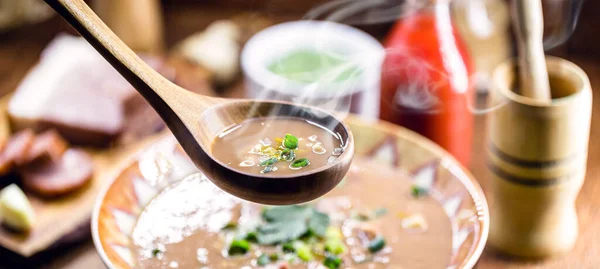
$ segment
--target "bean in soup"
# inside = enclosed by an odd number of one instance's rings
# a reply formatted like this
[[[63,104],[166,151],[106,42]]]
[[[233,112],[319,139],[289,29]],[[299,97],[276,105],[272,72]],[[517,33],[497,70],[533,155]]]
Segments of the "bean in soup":
[[[323,127],[311,122],[296,118],[268,117],[270,118],[258,118],[245,121],[241,124],[230,127],[217,136],[212,145],[212,155],[226,165],[237,170],[255,174],[281,176],[317,169],[335,161],[337,157],[343,153],[343,146],[340,140],[331,132]]]

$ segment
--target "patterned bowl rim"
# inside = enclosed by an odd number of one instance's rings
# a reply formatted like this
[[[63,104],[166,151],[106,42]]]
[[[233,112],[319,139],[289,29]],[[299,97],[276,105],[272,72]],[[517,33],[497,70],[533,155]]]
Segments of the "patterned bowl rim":
[[[459,268],[473,268],[478,261],[486,245],[489,233],[490,219],[489,207],[483,190],[478,182],[468,169],[467,169],[450,154],[434,142],[411,130],[382,120],[371,120],[367,121],[359,119],[358,116],[348,115],[345,122],[361,125],[370,128],[376,129],[380,131],[411,142],[425,149],[430,151],[435,155],[450,160],[447,165],[458,169],[454,169],[448,168],[467,190],[474,202],[482,225],[476,245],[470,252],[462,263]],[[141,149],[127,159],[119,168],[110,180],[110,184],[106,184],[98,195],[93,209],[91,221],[91,230],[93,242],[98,254],[105,265],[108,269],[116,269],[107,255],[101,243],[98,227],[99,214],[105,197],[108,191],[126,167],[138,161],[139,157],[153,145],[162,140],[166,139],[170,135],[163,135],[148,146]]]

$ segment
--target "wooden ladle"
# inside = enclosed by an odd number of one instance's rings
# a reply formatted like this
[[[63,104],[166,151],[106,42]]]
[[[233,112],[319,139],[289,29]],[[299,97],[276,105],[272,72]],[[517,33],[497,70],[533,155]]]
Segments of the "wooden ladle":
[[[203,173],[217,186],[237,197],[259,203],[280,205],[306,202],[322,196],[338,184],[349,169],[354,152],[353,137],[347,126],[330,113],[321,109],[282,102],[216,98],[199,95],[186,90],[170,82],[146,64],[111,31],[82,0],[44,0],[73,26],[129,83],[135,87],[160,115],[190,158]],[[239,171],[225,165],[211,156],[211,145],[215,137],[226,128],[252,118],[265,116],[281,116],[302,118],[325,127],[338,135],[343,144],[344,151],[335,161],[320,168],[287,176],[255,175]]]

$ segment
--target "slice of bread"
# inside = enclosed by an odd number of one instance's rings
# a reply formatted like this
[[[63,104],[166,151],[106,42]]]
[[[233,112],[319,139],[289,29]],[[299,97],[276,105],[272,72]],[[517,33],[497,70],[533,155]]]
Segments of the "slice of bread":
[[[82,38],[59,34],[43,51],[39,62],[22,81],[9,102],[8,112],[13,132],[30,128],[37,133],[50,129],[54,129],[69,142],[76,145],[101,147],[113,144],[119,145],[136,141],[140,138],[161,131],[165,126],[162,120],[139,93]],[[165,77],[196,92],[209,95],[214,94],[208,83],[206,71],[200,70],[191,71],[186,65],[167,63],[163,58],[141,55],[142,59]]]
[[[101,146],[106,145],[121,133],[123,126],[123,112],[122,101],[137,93],[84,39],[63,35],[54,39],[43,52],[38,65],[25,77],[9,102],[8,110],[13,130],[21,130],[29,127],[37,132],[50,128],[54,128],[64,137],[72,143],[82,145]]]

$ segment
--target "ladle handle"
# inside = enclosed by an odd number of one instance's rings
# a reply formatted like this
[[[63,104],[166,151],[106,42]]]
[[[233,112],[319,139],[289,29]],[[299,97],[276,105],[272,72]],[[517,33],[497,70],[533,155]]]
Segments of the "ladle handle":
[[[160,113],[172,109],[163,101],[174,93],[168,91],[177,87],[175,85],[154,70],[139,57],[99,18],[83,0],[45,0],[45,2],[53,8],[85,38],[139,93]],[[169,115],[160,115],[164,117]]]
[[[542,5],[541,0],[518,0],[513,2],[515,21],[514,25],[518,44],[519,64],[520,95],[548,102],[551,100],[551,95],[545,58],[543,44],[543,24]]]

